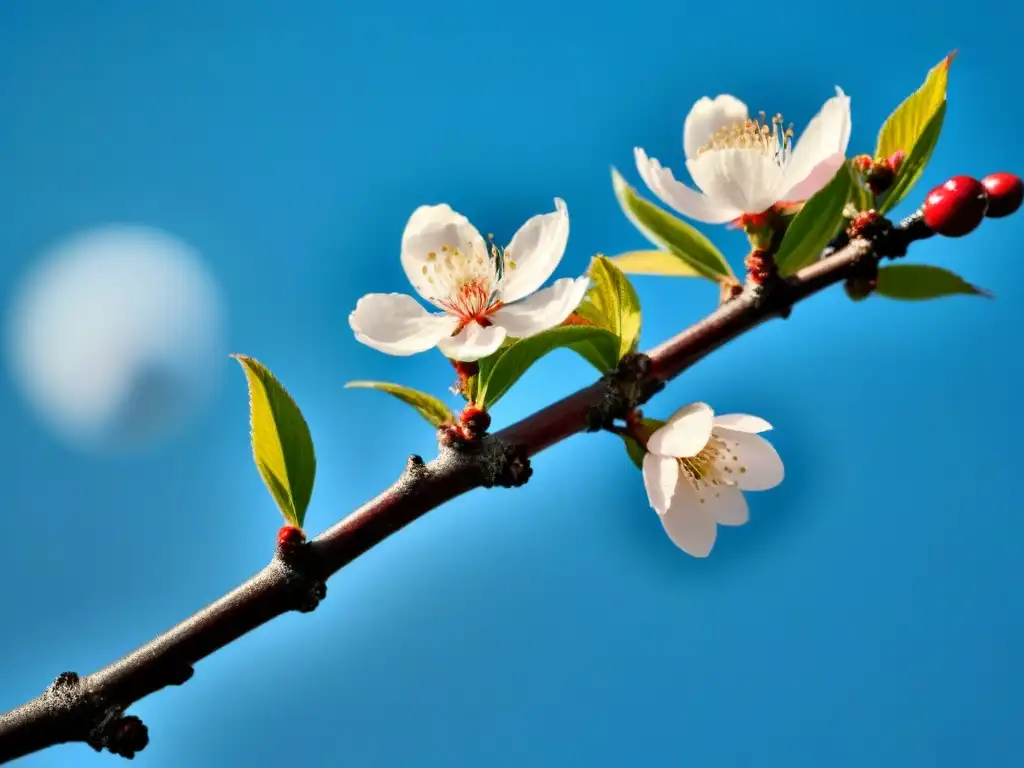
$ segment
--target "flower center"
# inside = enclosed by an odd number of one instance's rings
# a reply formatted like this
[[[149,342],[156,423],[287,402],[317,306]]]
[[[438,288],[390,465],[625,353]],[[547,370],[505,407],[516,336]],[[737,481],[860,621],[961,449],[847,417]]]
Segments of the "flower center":
[[[719,486],[734,486],[736,481],[730,477],[735,473],[747,471],[744,467],[738,465],[739,458],[727,445],[724,440],[713,434],[707,444],[696,456],[678,459],[681,478],[690,483],[698,493],[701,503],[705,503],[703,493]]]
[[[786,163],[792,152],[793,125],[783,129],[784,120],[781,114],[777,114],[768,121],[765,112],[760,112],[758,119],[749,119],[723,126],[710,136],[708,142],[698,149],[698,155],[711,151],[730,149],[739,149],[756,151],[768,157],[781,166]]]
[[[432,290],[432,299],[440,306],[461,320],[460,328],[470,322],[476,322],[483,326],[492,324],[486,317],[500,307],[500,286],[503,275],[503,253],[493,244],[489,256],[482,252],[474,253],[470,245],[468,253],[449,245],[442,245],[440,253],[430,252],[427,256],[427,264],[423,265],[422,272]]]

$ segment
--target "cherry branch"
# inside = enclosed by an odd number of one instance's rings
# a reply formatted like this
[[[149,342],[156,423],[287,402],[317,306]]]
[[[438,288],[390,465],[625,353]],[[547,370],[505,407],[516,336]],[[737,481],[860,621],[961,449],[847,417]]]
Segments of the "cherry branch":
[[[392,486],[308,543],[282,540],[270,564],[236,589],[120,660],[86,677],[64,671],[40,696],[0,717],[0,764],[61,743],[84,742],[97,751],[104,749],[130,759],[148,743],[148,729],[137,717],[124,715],[130,705],[166,686],[183,684],[192,677],[194,664],[274,618],[289,611],[311,612],[326,594],[326,580],[350,562],[423,514],[474,488],[522,485],[532,472],[528,458],[579,432],[607,428],[651,397],[663,385],[730,340],[772,318],[788,316],[794,304],[834,283],[872,277],[881,259],[901,257],[910,243],[933,235],[919,212],[894,227],[884,220],[850,242],[836,241],[814,264],[787,278],[774,277],[762,285],[749,284],[738,296],[727,299],[707,317],[643,355],[631,356],[617,371],[502,430],[469,444],[441,445],[438,457],[429,462],[411,455],[402,476]]]

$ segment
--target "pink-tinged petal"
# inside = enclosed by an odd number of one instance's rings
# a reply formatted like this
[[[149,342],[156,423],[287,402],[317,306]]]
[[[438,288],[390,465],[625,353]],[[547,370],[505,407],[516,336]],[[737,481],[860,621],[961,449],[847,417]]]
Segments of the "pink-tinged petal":
[[[721,128],[747,120],[749,113],[746,105],[734,96],[725,94],[716,96],[713,100],[704,96],[694,104],[684,122],[683,140],[685,154],[688,159],[696,156],[700,148],[709,142],[715,133]]]
[[[785,191],[783,170],[774,160],[758,151],[749,149],[722,149],[704,152],[698,158],[687,161],[687,167],[697,184],[704,193],[718,202],[729,205],[746,213],[762,213],[781,199],[781,193]]]
[[[495,325],[503,327],[507,331],[507,335],[514,338],[525,338],[560,325],[580,304],[588,288],[589,278],[563,278],[556,281],[550,286],[512,304],[504,305],[487,318]]]
[[[410,282],[420,295],[430,301],[445,297],[437,295],[437,289],[427,279],[434,275],[435,266],[444,260],[446,253],[458,249],[461,253],[487,259],[488,253],[484,239],[466,217],[456,212],[447,204],[419,206],[412,214],[403,233],[401,256],[401,263]]]
[[[692,556],[702,558],[709,555],[715,542],[717,533],[717,524],[712,509],[706,504],[701,504],[690,484],[682,480],[678,483],[669,508],[665,513],[660,515],[660,519],[666,532],[675,545]]]
[[[715,427],[714,435],[725,444],[725,457],[721,461],[722,465],[732,468],[726,477],[735,482],[743,491],[757,491],[771,489],[780,484],[784,478],[784,465],[776,450],[768,441],[756,434]]]
[[[772,429],[772,425],[765,420],[759,417],[747,414],[723,414],[714,417],[714,426],[741,432],[754,433],[758,433],[768,431]]]
[[[746,499],[738,486],[713,486],[704,496],[705,502],[709,507],[718,525],[739,526],[746,524],[749,519],[749,511]]]
[[[369,294],[358,300],[355,310],[349,315],[349,323],[358,341],[377,350],[396,356],[406,356],[425,351],[436,346],[457,328],[458,319],[452,316],[431,314],[409,295],[393,293],[389,294]]]
[[[790,202],[798,202],[807,200],[830,182],[843,165],[846,159],[844,154],[838,153],[820,162],[803,180],[797,183],[783,195],[783,199]]]
[[[679,465],[675,459],[656,456],[648,452],[643,458],[642,473],[645,487],[649,501],[652,507],[661,515],[668,511],[676,488],[679,475]]]
[[[484,327],[474,322],[468,324],[457,334],[444,339],[438,344],[440,351],[449,359],[464,362],[473,362],[493,354],[499,348],[506,338],[506,332],[504,328],[495,325]]]
[[[662,202],[686,217],[709,224],[719,224],[729,222],[739,217],[743,211],[723,201],[713,199],[704,194],[693,189],[675,179],[671,170],[662,166],[658,160],[647,156],[643,149],[636,147],[634,151],[637,170],[646,185]],[[626,210],[627,218],[653,243],[663,247],[662,242],[645,228],[630,211]],[[616,177],[616,184],[624,184],[620,177]]]
[[[787,194],[786,199],[805,199],[810,196],[801,185],[815,172],[819,181],[818,190],[834,175],[839,165],[834,166],[831,173],[827,173],[827,169],[817,170],[823,163],[834,163],[837,155],[845,158],[851,130],[850,98],[837,86],[837,95],[827,100],[818,113],[809,123],[799,138],[785,169],[785,187],[801,194],[797,198],[792,191]],[[808,189],[814,186],[809,182]]]
[[[714,416],[713,410],[705,403],[698,402],[686,406],[677,411],[664,425],[653,433],[648,441],[648,451],[663,456],[686,458],[694,456],[706,446],[711,436]]]
[[[559,198],[555,198],[556,210],[551,213],[533,216],[518,230],[505,250],[504,263],[504,275],[500,289],[501,300],[509,304],[536,292],[553,273],[564,255],[569,235],[569,217],[565,202]]]

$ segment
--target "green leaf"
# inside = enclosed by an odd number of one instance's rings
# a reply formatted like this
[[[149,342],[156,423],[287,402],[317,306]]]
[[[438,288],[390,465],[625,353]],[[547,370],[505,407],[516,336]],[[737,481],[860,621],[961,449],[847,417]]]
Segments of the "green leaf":
[[[906,195],[922,173],[938,140],[945,109],[949,66],[955,55],[955,51],[930,70],[923,84],[896,108],[884,124],[879,133],[875,158],[884,160],[900,149],[905,153],[906,157],[880,210],[883,214],[894,207]],[[908,162],[915,153],[916,157],[913,164]]]
[[[241,364],[247,380],[250,404],[251,441],[257,469],[287,522],[301,529],[312,493],[316,470],[315,452],[308,426],[298,406],[282,385],[267,368],[253,358],[240,355],[232,355]]]
[[[591,284],[586,296],[587,302],[601,319],[599,325],[614,334],[619,340],[619,348],[617,362],[626,354],[635,350],[638,344],[641,327],[641,312],[639,299],[633,286],[624,273],[607,258],[599,255],[594,257],[589,268]]]
[[[642,234],[654,244],[671,252],[687,264],[699,275],[716,282],[726,279],[734,279],[734,275],[726,259],[706,237],[687,223],[675,217],[638,195],[634,189],[628,185],[621,175],[613,167],[612,172],[613,187],[618,201],[625,215]]]
[[[637,274],[682,277],[702,277],[701,273],[692,267],[684,260],[671,252],[663,250],[645,250],[624,253],[610,258],[610,261],[626,274]]]
[[[828,184],[807,200],[803,207],[790,223],[776,255],[776,261],[780,275],[789,275],[814,262],[823,249],[845,224],[843,209],[850,198],[851,188],[855,181],[851,164],[847,160]]]
[[[992,294],[985,289],[970,284],[954,273],[942,268],[928,265],[902,264],[883,267],[878,270],[876,293],[893,299],[908,300],[922,300],[955,295],[976,295],[991,298]]]
[[[918,180],[926,167],[937,144],[943,124],[947,106],[943,102],[932,117],[912,151],[908,154],[893,181],[892,185],[879,209],[880,213],[884,215],[903,199]]]
[[[642,469],[643,460],[646,450],[634,438],[621,434],[628,456],[638,468]],[[665,421],[661,420],[644,418],[642,422],[647,433],[650,434],[665,424]]]
[[[475,402],[479,408],[490,409],[531,366],[551,351],[585,341],[594,341],[604,336],[608,343],[615,343],[615,339],[607,330],[593,326],[581,325],[569,325],[556,327],[530,337],[520,339],[506,349],[480,361],[478,377],[479,382]]]
[[[446,404],[437,398],[421,391],[391,383],[372,381],[353,381],[346,384],[344,388],[365,388],[378,390],[389,394],[411,406],[427,421],[436,428],[445,422],[454,420],[455,416]]]
[[[853,177],[849,192],[848,203],[853,205],[855,209],[858,213],[870,210],[875,207],[875,200],[872,191],[864,184],[860,180],[851,164],[851,172]]]
[[[595,337],[585,339],[571,344],[567,347],[577,353],[597,369],[601,373],[607,373],[615,369],[618,363],[619,339],[612,333],[604,329],[599,329],[604,332]],[[585,327],[600,327],[591,325]]]
[[[945,102],[948,79],[948,67],[955,56],[955,52],[947,56],[937,65],[930,70],[922,86],[901,103],[885,122],[879,133],[875,158],[884,159],[901,149],[908,154],[941,104]]]

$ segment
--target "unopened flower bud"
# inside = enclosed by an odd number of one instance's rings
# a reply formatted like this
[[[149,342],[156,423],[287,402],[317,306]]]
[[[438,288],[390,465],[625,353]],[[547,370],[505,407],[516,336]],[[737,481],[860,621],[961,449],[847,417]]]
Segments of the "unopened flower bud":
[[[306,535],[300,528],[290,525],[285,525],[279,529],[277,540],[277,548],[279,553],[283,556],[287,556],[293,554],[306,542]]]
[[[853,165],[856,170],[863,174],[868,173],[874,163],[870,155],[862,154],[854,157],[852,160]]]
[[[491,417],[486,411],[472,404],[465,407],[460,416],[459,420],[466,438],[471,441],[479,439],[485,434],[491,423]]]
[[[898,173],[906,157],[906,153],[902,150],[896,150],[885,160],[885,164],[894,174]]]

